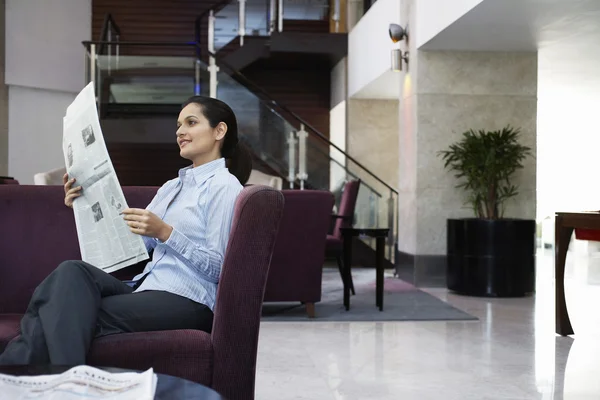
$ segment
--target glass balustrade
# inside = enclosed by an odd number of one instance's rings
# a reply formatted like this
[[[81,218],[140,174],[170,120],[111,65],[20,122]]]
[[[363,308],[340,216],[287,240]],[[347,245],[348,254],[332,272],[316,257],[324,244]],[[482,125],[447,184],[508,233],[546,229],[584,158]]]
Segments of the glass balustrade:
[[[230,105],[237,117],[241,140],[249,146],[264,169],[283,178],[286,188],[326,190],[334,193],[339,208],[341,192],[345,182],[356,179],[361,180],[355,215],[355,227],[390,227],[391,231],[386,250],[386,258],[393,262],[397,235],[397,214],[398,198],[396,192],[356,161],[336,147],[306,122],[275,102],[239,73],[217,59],[218,70],[216,97]],[[209,95],[210,67],[197,58],[197,47],[193,44],[185,45],[155,45],[158,56],[136,55],[136,48],[145,50],[140,54],[147,54],[151,46],[136,44],[121,43],[119,55],[107,53],[109,48],[105,46],[105,54],[98,54],[94,42],[86,42],[87,79],[94,82],[101,116],[121,108],[128,110],[133,106],[148,112],[162,112],[176,115],[182,102],[194,94]],[[176,46],[179,56],[169,56],[165,48]],[[362,239],[369,245],[374,246],[370,239]]]

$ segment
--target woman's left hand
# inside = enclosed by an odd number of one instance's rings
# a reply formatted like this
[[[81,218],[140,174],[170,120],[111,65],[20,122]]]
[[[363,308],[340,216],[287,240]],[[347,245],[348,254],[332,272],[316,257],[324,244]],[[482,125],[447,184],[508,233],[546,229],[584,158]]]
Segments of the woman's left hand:
[[[122,211],[123,216],[130,228],[131,232],[145,236],[160,239],[163,243],[170,237],[173,227],[167,224],[157,216],[148,210],[135,208],[128,208]]]

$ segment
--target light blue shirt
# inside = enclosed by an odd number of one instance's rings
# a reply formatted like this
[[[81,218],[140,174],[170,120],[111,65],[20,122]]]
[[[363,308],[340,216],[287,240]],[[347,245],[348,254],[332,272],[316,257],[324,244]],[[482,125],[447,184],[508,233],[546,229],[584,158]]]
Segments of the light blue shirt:
[[[226,169],[225,160],[222,158],[195,168],[189,167],[179,170],[179,177],[165,183],[159,190],[147,208],[174,228],[166,242],[143,236],[148,251],[154,249],[152,260],[146,266],[143,272],[135,277],[134,282],[148,274],[136,292],[151,290],[165,291],[185,297],[214,309],[216,294],[225,252],[229,237],[236,198],[242,190],[241,182]]]

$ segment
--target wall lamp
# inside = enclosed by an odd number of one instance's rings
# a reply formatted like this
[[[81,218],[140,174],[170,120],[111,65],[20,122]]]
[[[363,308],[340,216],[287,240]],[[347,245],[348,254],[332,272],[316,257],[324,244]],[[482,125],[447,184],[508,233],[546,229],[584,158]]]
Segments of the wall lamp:
[[[408,67],[409,58],[408,57],[408,51],[404,52],[400,49],[391,49],[391,70],[397,72],[403,71],[402,61],[405,61]],[[390,38],[394,44],[399,42],[404,39],[408,42],[409,35],[408,34],[408,28],[404,28],[397,24],[393,23],[389,25],[389,34]]]
[[[402,53],[402,50],[398,49],[392,49],[391,52],[391,70],[395,72],[400,72],[403,70],[402,61],[406,62],[407,66],[408,66],[409,59],[408,56],[408,52],[406,52]]]
[[[408,40],[409,36],[408,35],[408,28],[404,28],[401,26],[397,24],[391,23],[389,26],[389,34],[391,39],[393,43],[397,43],[402,40],[404,39]]]

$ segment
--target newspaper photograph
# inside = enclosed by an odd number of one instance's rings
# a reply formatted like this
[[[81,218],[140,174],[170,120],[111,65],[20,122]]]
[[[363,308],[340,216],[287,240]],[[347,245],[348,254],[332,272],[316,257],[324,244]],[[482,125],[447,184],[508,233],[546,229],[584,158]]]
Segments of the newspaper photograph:
[[[63,120],[63,150],[68,177],[77,179],[73,187],[82,186],[81,196],[74,200],[73,207],[82,260],[110,273],[149,258],[142,237],[131,232],[120,212],[128,207],[108,152],[100,126],[96,105],[93,83],[89,83],[79,94],[69,107]]]
[[[51,400],[71,400],[89,398],[108,400],[150,400],[155,398],[157,382],[157,376],[152,369],[140,373],[134,372],[112,373],[88,366],[77,366],[61,374],[33,376],[15,376],[0,374],[0,400],[28,399]]]

